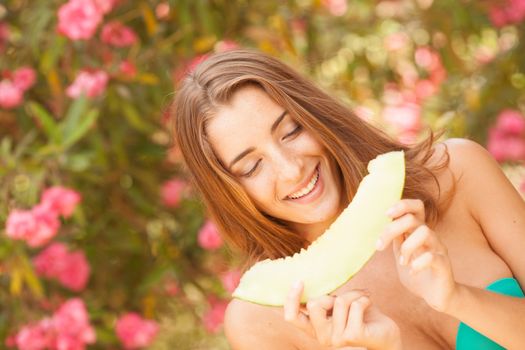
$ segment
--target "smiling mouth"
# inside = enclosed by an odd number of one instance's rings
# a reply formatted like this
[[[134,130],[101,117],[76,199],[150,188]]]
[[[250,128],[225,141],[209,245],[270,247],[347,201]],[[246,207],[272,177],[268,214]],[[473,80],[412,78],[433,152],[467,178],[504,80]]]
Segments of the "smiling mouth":
[[[298,191],[294,193],[287,196],[286,198],[289,199],[298,199],[308,195],[309,194],[313,191],[319,179],[319,165],[315,168],[315,172],[309,182],[305,187]]]

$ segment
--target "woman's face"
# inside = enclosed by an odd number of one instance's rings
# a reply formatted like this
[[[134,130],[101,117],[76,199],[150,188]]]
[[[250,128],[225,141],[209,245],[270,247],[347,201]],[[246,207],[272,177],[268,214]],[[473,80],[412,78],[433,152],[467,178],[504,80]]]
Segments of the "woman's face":
[[[307,239],[312,240],[322,233],[338,215],[341,209],[341,184],[337,174],[335,161],[313,135],[301,127],[285,109],[277,104],[260,88],[253,86],[247,86],[238,90],[233,96],[229,104],[220,107],[207,124],[206,133],[214,151],[226,168],[235,176],[259,209],[264,213],[288,222],[297,232],[304,234]]]

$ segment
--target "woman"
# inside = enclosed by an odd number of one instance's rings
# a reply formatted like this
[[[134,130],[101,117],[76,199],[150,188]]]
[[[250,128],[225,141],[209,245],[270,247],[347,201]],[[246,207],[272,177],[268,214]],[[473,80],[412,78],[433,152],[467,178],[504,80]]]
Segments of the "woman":
[[[378,250],[361,271],[335,292],[300,305],[301,283],[293,287],[284,308],[266,307],[234,299],[227,308],[225,330],[233,349],[436,349],[469,348],[462,344],[484,344],[486,349],[500,348],[495,342],[508,349],[525,349],[525,334],[515,330],[525,321],[525,300],[510,295],[522,295],[520,285],[525,286],[525,255],[520,253],[525,244],[525,204],[491,157],[482,147],[468,140],[452,140],[435,144],[432,136],[422,143],[408,147],[393,140],[376,128],[359,119],[346,107],[278,60],[254,51],[238,50],[214,55],[201,64],[185,78],[178,92],[174,106],[175,138],[213,219],[230,245],[244,254],[250,262],[292,254],[318,238],[351,200],[370,160],[382,153],[403,148],[406,158],[406,182],[402,199],[388,213],[393,219],[378,242]],[[491,284],[496,293],[484,289]],[[483,334],[476,334],[467,324]]]

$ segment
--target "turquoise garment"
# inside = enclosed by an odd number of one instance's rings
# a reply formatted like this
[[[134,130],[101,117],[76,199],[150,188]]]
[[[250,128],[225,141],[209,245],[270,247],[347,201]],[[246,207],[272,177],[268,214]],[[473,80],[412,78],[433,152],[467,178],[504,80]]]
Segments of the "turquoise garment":
[[[456,350],[495,350],[506,349],[463,323],[460,323],[456,339]],[[493,292],[506,295],[523,298],[525,296],[516,279],[512,278],[504,278],[491,283],[486,289]]]

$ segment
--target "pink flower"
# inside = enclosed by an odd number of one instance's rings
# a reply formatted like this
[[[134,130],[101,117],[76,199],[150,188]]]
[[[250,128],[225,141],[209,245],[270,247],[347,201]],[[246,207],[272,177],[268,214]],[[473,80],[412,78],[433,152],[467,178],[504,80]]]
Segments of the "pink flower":
[[[225,290],[231,293],[236,289],[240,281],[242,274],[239,270],[233,269],[235,270],[230,270],[224,273],[220,276],[221,281]]]
[[[441,67],[441,59],[439,55],[434,50],[426,46],[418,47],[415,52],[415,62],[421,67],[428,71],[432,71],[436,69]]]
[[[55,330],[57,334],[56,341],[56,349],[84,349],[84,344],[90,344],[94,343],[96,339],[96,335],[94,330],[89,323],[89,317],[84,302],[79,298],[74,298],[64,302],[54,314],[52,319]]]
[[[104,14],[110,13],[112,9],[116,6],[119,1],[120,0],[94,0],[95,3],[99,10]]]
[[[508,161],[520,161],[525,160],[525,118],[518,110],[506,109],[499,113],[496,122],[496,124],[489,129],[489,134],[487,148],[497,161],[501,162]]]
[[[10,32],[7,23],[3,22],[0,22],[0,53],[2,53],[4,51],[6,44],[8,41]]]
[[[496,127],[492,127],[489,131],[489,135],[487,147],[488,151],[492,154],[495,159],[500,162],[509,161],[520,161],[525,160],[525,141],[522,136],[510,135],[501,130]]]
[[[490,19],[494,26],[498,27],[502,27],[509,24],[516,24],[522,22],[525,18],[525,1],[521,0],[506,0],[498,3],[499,6],[492,6],[489,11],[489,15]]]
[[[23,91],[18,88],[15,84],[8,80],[2,80],[0,83],[0,108],[10,109],[19,106],[23,101]]]
[[[126,349],[135,349],[148,346],[152,343],[158,331],[158,326],[155,321],[142,319],[137,313],[128,313],[118,319],[116,326],[116,334]]]
[[[27,211],[23,210],[13,210],[8,217],[6,225],[6,233],[8,237],[18,240],[25,240],[30,247],[37,247],[47,243],[50,239],[56,235],[60,225],[56,214],[45,205],[40,204],[36,206],[31,210]]]
[[[15,209],[10,212],[6,224],[6,235],[12,239],[19,240],[24,240],[34,232],[36,228],[36,222],[35,218],[33,214],[30,210],[19,210]]]
[[[496,127],[500,130],[506,133],[514,135],[520,135],[525,136],[525,116],[516,110],[506,109],[501,111],[497,118]]]
[[[58,214],[66,218],[70,217],[74,211],[77,205],[81,200],[81,195],[76,191],[60,186],[56,186],[48,188],[44,191],[41,197],[41,203],[47,203],[48,206]]]
[[[120,63],[119,68],[120,73],[121,73],[131,78],[135,77],[137,73],[137,68],[131,61],[125,60]]]
[[[57,213],[49,206],[45,203],[41,203],[32,208],[32,212],[34,216],[36,223],[36,229],[30,235],[26,236],[26,240],[29,246],[34,247],[38,247],[44,245],[56,235],[60,226],[60,222],[58,219]]]
[[[406,101],[395,105],[389,105],[383,109],[383,119],[397,130],[399,139],[402,143],[409,144],[414,142],[418,133],[421,128],[421,107],[417,104]]]
[[[323,0],[322,3],[328,10],[332,15],[337,16],[341,16],[345,14],[347,10],[348,7],[347,0]]]
[[[525,160],[525,117],[518,111],[509,109],[505,109],[499,114],[495,125],[489,129],[489,135],[487,148],[494,158],[500,162],[509,161],[520,161]]]
[[[61,283],[63,285],[70,290],[78,292],[84,290],[87,284],[89,278],[90,272],[90,266],[87,260],[83,251],[76,251],[71,253],[67,256],[67,260],[63,262],[64,264],[63,268],[58,276],[58,279]]]
[[[214,46],[215,53],[216,52],[223,52],[233,50],[239,48],[239,44],[236,42],[232,40],[220,40],[222,41],[218,41]]]
[[[19,332],[15,335],[15,343],[18,348],[22,350],[41,350],[45,349],[60,350],[84,350],[86,344],[91,344],[95,342],[96,338],[94,330],[89,323],[89,318],[83,301],[78,298],[74,298],[67,301],[61,305],[51,318],[45,318],[33,325],[27,325],[21,328]]]
[[[84,94],[91,98],[96,97],[100,95],[105,91],[107,83],[109,78],[107,73],[103,70],[99,70],[93,72],[83,71],[79,73],[72,85],[71,85],[66,89],[66,93],[69,97],[73,98],[77,98]]]
[[[33,259],[33,263],[37,274],[49,278],[57,279],[63,286],[73,291],[82,291],[85,287],[88,281],[90,273],[90,267],[84,253],[81,251],[68,252],[67,247],[62,243],[54,243],[49,246]]]
[[[402,132],[409,131],[418,131],[421,127],[421,123],[420,106],[416,104],[412,103],[405,102],[398,105],[391,105],[386,107],[383,111],[383,117],[386,122],[394,126],[398,130]]]
[[[103,28],[102,27],[101,38],[102,42],[117,47],[124,47],[134,45],[137,41],[137,37],[134,31],[129,27],[124,25],[118,21],[112,21],[112,22],[105,24]]]
[[[201,228],[198,233],[198,242],[199,246],[205,249],[210,250],[214,250],[220,248],[222,245],[222,239],[216,227],[211,221],[207,221]]]
[[[68,2],[60,7],[58,11],[58,32],[73,40],[89,39],[94,35],[99,24],[103,18],[103,13],[94,0],[69,0]]]
[[[161,190],[161,195],[162,201],[166,207],[174,207],[178,206],[183,196],[184,191],[188,185],[185,181],[178,179],[172,179],[163,183]]]
[[[67,248],[65,244],[56,242],[51,244],[47,247],[34,258],[33,259],[33,264],[38,275],[49,278],[54,278],[60,275],[62,269],[64,264],[67,259],[68,252]]]
[[[36,74],[35,70],[29,67],[21,67],[13,72],[12,80],[14,85],[23,92],[27,90],[32,86],[33,86],[36,80]]]
[[[19,350],[38,350],[51,349],[53,344],[53,325],[51,319],[45,318],[35,324],[30,325],[26,325],[21,328],[15,336],[15,344]]]
[[[204,314],[202,321],[203,321],[203,325],[206,330],[211,333],[216,333],[220,331],[222,325],[224,320],[224,315],[229,301],[223,300],[218,300],[214,298],[210,298],[209,301],[210,305],[210,309]]]
[[[421,101],[427,99],[427,98],[432,96],[437,92],[437,88],[432,81],[431,81],[427,79],[423,79],[416,81],[415,87],[415,91],[417,98]]]

